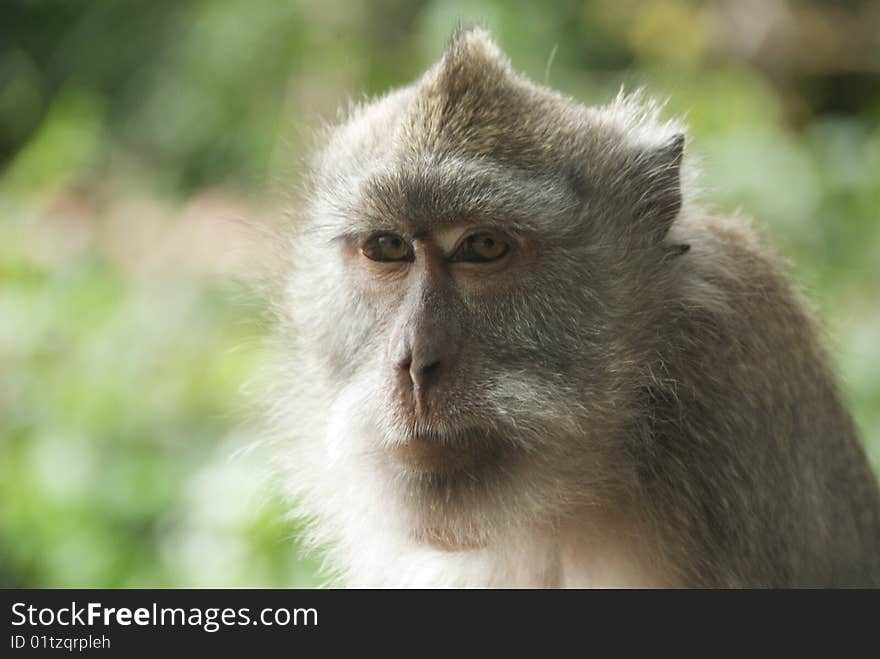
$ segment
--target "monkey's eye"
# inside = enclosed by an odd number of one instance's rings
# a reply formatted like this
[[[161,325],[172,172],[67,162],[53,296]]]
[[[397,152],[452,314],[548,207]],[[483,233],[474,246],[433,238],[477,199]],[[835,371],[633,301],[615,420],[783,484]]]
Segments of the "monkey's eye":
[[[413,260],[413,254],[410,245],[402,238],[394,234],[379,234],[367,240],[363,245],[361,249],[362,253],[368,258],[375,261],[389,262],[398,261],[409,261]]]
[[[483,262],[495,261],[507,254],[511,247],[510,242],[503,236],[494,232],[480,232],[468,236],[460,245],[451,258],[452,261]]]

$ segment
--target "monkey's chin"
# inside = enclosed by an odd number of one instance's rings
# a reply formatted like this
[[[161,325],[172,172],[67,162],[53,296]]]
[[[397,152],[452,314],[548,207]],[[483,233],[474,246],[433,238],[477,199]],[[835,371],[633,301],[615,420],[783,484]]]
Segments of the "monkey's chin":
[[[509,471],[518,462],[515,450],[503,435],[476,429],[449,433],[434,433],[409,436],[390,445],[384,463],[394,476],[392,480],[412,540],[421,545],[444,551],[463,551],[486,546],[490,541],[496,516],[487,513],[490,508],[497,511],[497,496],[507,491]]]

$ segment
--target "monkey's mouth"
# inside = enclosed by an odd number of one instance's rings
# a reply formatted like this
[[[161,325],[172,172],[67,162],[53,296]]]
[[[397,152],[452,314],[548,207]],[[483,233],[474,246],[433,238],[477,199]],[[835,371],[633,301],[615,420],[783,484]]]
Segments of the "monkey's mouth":
[[[482,467],[500,460],[504,443],[501,437],[483,429],[471,428],[452,433],[426,432],[405,436],[391,446],[391,452],[395,460],[408,470],[421,473],[450,474],[457,472],[467,472],[474,473]]]

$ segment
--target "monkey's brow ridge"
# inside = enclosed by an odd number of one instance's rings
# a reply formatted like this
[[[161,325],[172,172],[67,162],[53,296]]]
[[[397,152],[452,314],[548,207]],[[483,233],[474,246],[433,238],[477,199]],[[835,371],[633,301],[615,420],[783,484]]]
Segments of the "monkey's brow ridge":
[[[415,166],[385,167],[368,176],[358,188],[344,213],[345,223],[341,233],[349,235],[360,235],[380,230],[398,231],[410,234],[444,224],[473,224],[528,233],[552,231],[561,216],[570,214],[579,208],[581,202],[573,188],[560,183],[558,177],[528,175],[496,164],[455,162],[447,163],[434,161]]]

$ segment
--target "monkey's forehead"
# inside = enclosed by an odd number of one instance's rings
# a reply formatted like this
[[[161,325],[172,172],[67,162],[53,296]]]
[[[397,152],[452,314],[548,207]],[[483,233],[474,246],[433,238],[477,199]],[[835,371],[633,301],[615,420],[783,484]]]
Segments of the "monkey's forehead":
[[[573,187],[559,177],[530,175],[487,161],[432,154],[396,160],[379,167],[322,197],[334,201],[323,206],[324,218],[335,218],[343,233],[360,234],[382,229],[412,234],[444,226],[475,224],[522,231],[543,232],[577,209],[581,202]]]

